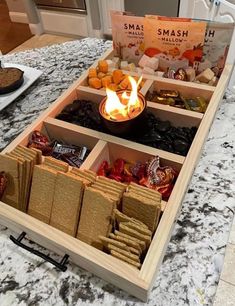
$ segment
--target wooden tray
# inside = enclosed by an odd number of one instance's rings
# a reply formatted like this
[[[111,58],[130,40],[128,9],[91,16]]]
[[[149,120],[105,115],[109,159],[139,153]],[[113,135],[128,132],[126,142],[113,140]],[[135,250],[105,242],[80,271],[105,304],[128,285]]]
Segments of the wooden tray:
[[[36,129],[41,131],[51,137],[77,145],[86,145],[92,150],[81,168],[96,170],[102,160],[106,159],[111,161],[118,157],[134,160],[146,160],[151,156],[159,155],[163,165],[170,165],[181,171],[168,202],[162,202],[162,216],[143,264],[140,271],[131,266],[64,233],[26,214],[0,202],[0,223],[19,233],[24,230],[29,238],[60,255],[68,254],[73,262],[144,301],[146,301],[161,263],[176,220],[181,208],[181,204],[208,133],[217,109],[221,100],[230,76],[232,65],[226,65],[217,86],[215,87],[200,84],[167,79],[159,77],[144,75],[145,83],[141,90],[144,96],[150,88],[177,89],[183,94],[201,95],[210,100],[206,113],[203,114],[160,104],[148,102],[148,106],[160,118],[169,120],[173,125],[192,126],[197,126],[198,130],[187,156],[184,157],[106,134],[55,119],[56,115],[60,113],[65,106],[77,98],[90,100],[99,103],[105,95],[104,91],[97,90],[86,87],[87,71],[67,90],[34,122],[11,143],[2,153],[8,152],[14,149],[18,144],[27,145],[30,133]],[[112,58],[113,50],[108,50],[100,59]],[[96,67],[97,61],[91,66]]]

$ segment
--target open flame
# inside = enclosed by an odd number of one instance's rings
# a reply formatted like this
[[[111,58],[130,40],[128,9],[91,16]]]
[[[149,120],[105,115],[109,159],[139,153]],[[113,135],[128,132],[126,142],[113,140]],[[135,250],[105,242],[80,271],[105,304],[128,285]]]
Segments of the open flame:
[[[131,119],[137,116],[142,110],[143,109],[143,105],[141,101],[138,96],[138,87],[142,80],[142,76],[137,83],[134,78],[130,76],[128,78],[132,88],[131,92],[129,93],[125,91],[120,95],[113,91],[108,88],[106,88],[107,99],[106,98],[104,109],[105,114],[108,118],[109,119],[115,121],[119,121]]]

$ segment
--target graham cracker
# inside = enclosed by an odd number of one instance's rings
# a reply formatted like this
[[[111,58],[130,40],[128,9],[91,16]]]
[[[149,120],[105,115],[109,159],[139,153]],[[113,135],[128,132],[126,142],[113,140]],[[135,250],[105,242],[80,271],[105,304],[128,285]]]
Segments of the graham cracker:
[[[108,184],[105,182],[99,181],[101,180],[96,180],[94,184],[95,185],[100,186],[106,188],[106,190],[115,191],[113,192],[118,192],[118,194],[122,195],[124,191],[119,188],[115,186],[112,186]]]
[[[147,198],[133,193],[130,193],[126,192],[123,196],[122,206],[123,208],[123,213],[129,216],[139,220],[145,224],[146,225],[147,225],[150,231],[154,231],[156,228],[161,209],[161,205],[153,200]]]
[[[84,187],[83,182],[76,177],[77,176],[72,176],[67,173],[58,172],[55,187],[55,191],[51,213],[50,220],[49,224],[75,237],[77,229],[79,216],[81,207],[81,203]]]
[[[148,229],[147,225],[146,225],[142,222],[134,218],[130,217],[129,217],[118,210],[116,208],[114,211],[115,216],[115,220],[119,222],[129,222],[129,221],[141,226],[142,227]]]
[[[29,157],[30,157],[35,161],[35,165],[37,161],[37,153],[31,149],[26,147],[22,145],[18,145],[14,150],[18,151]]]
[[[152,236],[152,232],[151,231],[136,224],[132,222],[124,222],[121,224],[123,224],[128,227],[135,230],[144,235],[151,236]]]
[[[148,193],[150,196],[150,194],[154,196],[159,196],[161,198],[162,196],[160,195],[162,194],[157,191],[153,189],[145,187],[146,186],[139,185],[133,182],[131,182],[129,186],[129,188],[136,188],[143,191],[144,192]]]
[[[27,166],[26,165],[27,170],[27,174],[25,188],[25,211],[27,210],[28,202],[29,202],[30,190],[33,173],[34,166],[38,163],[38,153],[33,150],[29,148],[19,145],[11,152],[13,152],[23,157],[26,162]]]
[[[114,233],[116,236],[125,238],[129,240],[131,240],[137,243],[138,243],[141,248],[142,251],[145,251],[146,247],[146,245],[145,241],[139,239],[135,237],[131,236],[128,234],[126,234],[117,230],[115,230]]]
[[[111,255],[131,265],[137,268],[140,268],[141,266],[141,264],[132,260],[129,258],[121,254],[120,253],[113,250],[111,250]]]
[[[119,231],[133,237],[143,241],[148,245],[149,245],[151,241],[151,237],[146,235],[144,235],[135,230],[132,229],[128,227],[121,223],[119,225]]]
[[[55,170],[60,171],[65,173],[68,172],[69,168],[69,165],[65,162],[58,160],[52,157],[46,156],[45,156],[43,165],[44,164]]]
[[[101,181],[105,182],[110,185],[115,187],[119,187],[121,191],[122,190],[125,190],[127,188],[127,184],[126,184],[119,182],[116,181],[112,179],[110,179],[106,177],[102,176],[98,176],[97,179],[97,181]]]
[[[121,249],[128,251],[129,249],[129,247],[124,243],[114,239],[103,236],[99,236],[99,238],[102,242],[103,245],[107,248],[109,244],[111,244]]]
[[[48,224],[49,224],[54,195],[56,180],[57,175],[57,171],[51,169],[43,165],[36,165],[34,168],[32,183],[30,198],[28,208],[28,214]]]
[[[30,173],[31,162],[30,160],[23,157],[21,153],[18,153],[13,151],[9,153],[9,156],[12,156],[13,158],[17,158],[17,159],[19,163],[19,175],[20,179],[19,180],[20,194],[20,198],[19,202],[20,206],[20,210],[27,212],[26,211],[27,204],[26,200],[26,196],[29,192],[27,194],[28,188],[27,190],[28,184],[28,180]]]
[[[37,153],[37,163],[35,164],[41,164],[42,162],[42,151],[38,149],[34,148],[28,148],[28,149]]]
[[[32,176],[34,165],[38,164],[37,163],[37,153],[33,151],[28,148],[21,145],[19,145],[12,151],[15,152],[22,155],[22,156],[27,158],[30,159],[31,163],[31,167],[30,172],[31,178]]]
[[[71,170],[71,171],[68,172],[69,174],[77,177],[78,179],[82,181],[84,185],[88,187],[89,186],[93,183],[89,180],[87,179],[85,179],[85,178],[78,175],[78,174]]]
[[[77,238],[101,250],[103,247],[101,240],[100,241],[99,236],[103,236],[107,237],[109,234],[111,221],[113,213],[113,209],[115,208],[115,202],[108,197],[101,191],[95,190],[91,187],[86,187],[84,193],[81,213],[80,220],[78,227]]]
[[[78,173],[72,169],[70,172],[71,173],[74,175],[78,176],[79,178],[84,180],[88,181],[90,185],[94,182],[94,180],[85,176],[86,175],[82,175]]]
[[[108,248],[111,253],[111,250],[115,251],[121,254],[138,263],[140,263],[140,259],[139,256],[135,255],[136,254],[133,254],[129,251],[124,250],[111,244],[108,244],[107,248]]]
[[[109,237],[112,239],[114,239],[118,241],[126,244],[132,252],[137,254],[140,255],[142,251],[142,250],[139,244],[136,242],[128,238],[123,237],[116,235],[112,233],[110,233]],[[132,250],[134,249],[135,251]]]
[[[0,153],[0,169],[6,173],[7,179],[8,180],[7,185],[1,200],[5,203],[15,208],[19,209],[19,198],[20,194],[19,179],[20,179],[19,174],[19,164],[17,159]]]
[[[160,194],[152,195],[152,194],[142,190],[136,187],[129,186],[131,187],[129,188],[128,189],[128,193],[137,194],[141,196],[143,196],[149,199],[156,201],[160,203],[161,201],[161,196],[158,195]]]
[[[85,179],[89,179],[90,181],[94,182],[96,178],[96,176],[93,172],[92,174],[87,172],[83,171],[76,167],[73,167],[71,171],[72,172],[85,178]]]
[[[117,198],[118,199],[122,198],[121,197],[121,194],[119,192],[111,190],[112,189],[108,189],[104,186],[100,185],[95,182],[96,183],[92,184],[92,187],[98,189],[96,190],[100,190],[104,192],[105,192],[110,195]]]
[[[93,171],[89,169],[83,169],[83,171],[90,174],[94,176],[95,179],[97,176],[97,174]]]

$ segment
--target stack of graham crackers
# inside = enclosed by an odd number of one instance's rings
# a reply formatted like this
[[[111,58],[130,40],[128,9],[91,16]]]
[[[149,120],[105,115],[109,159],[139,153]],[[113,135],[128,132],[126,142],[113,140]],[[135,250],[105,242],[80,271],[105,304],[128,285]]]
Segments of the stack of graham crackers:
[[[116,209],[115,208],[114,213],[115,224],[114,233],[110,233],[108,238],[104,236],[99,237],[105,249],[113,256],[123,261],[128,263],[137,268],[141,268],[141,262],[144,255],[151,242],[152,233],[145,224],[138,220],[127,216]]]
[[[160,193],[154,190],[138,185],[134,183],[130,183],[126,192],[124,193],[122,203],[122,212],[128,216],[132,217],[144,223],[151,231],[155,230],[159,221],[161,210],[161,198],[162,198]]]
[[[75,237],[76,235],[79,218],[85,186],[89,186],[96,178],[96,174],[88,170],[83,171],[73,167],[69,173],[69,164],[51,157],[45,157],[43,164],[35,166],[33,176],[28,212],[32,216]]]
[[[96,181],[89,187],[86,186],[85,188],[80,219],[79,225],[78,227],[77,238],[99,249],[104,248],[98,236],[108,236],[112,229],[113,212],[115,208],[119,206],[121,201],[122,196],[126,188],[126,185],[103,177],[98,177]]]
[[[33,148],[29,148],[19,145],[14,150],[9,153],[4,154],[0,154],[0,169],[6,173],[8,182],[7,181],[7,186],[2,198],[2,201],[9,205],[22,211],[26,212],[27,208],[30,190],[31,182],[33,171],[34,165],[41,163],[42,156],[41,151]]]

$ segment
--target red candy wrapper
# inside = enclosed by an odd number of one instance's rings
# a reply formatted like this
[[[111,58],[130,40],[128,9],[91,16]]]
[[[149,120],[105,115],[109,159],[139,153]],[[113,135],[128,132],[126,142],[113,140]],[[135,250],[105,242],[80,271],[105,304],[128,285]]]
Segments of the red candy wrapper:
[[[115,180],[119,182],[129,183],[134,182],[143,186],[156,190],[162,194],[162,198],[166,200],[169,198],[178,174],[176,172],[173,168],[167,166],[162,168],[160,165],[160,160],[158,156],[151,159],[148,163],[137,162],[134,164],[129,163],[122,159],[118,159],[114,162],[113,166],[110,166],[107,161],[103,161],[96,175],[104,176]]]
[[[1,171],[3,172],[0,172],[0,201],[2,197],[7,186],[7,182],[8,182],[5,172]]]
[[[107,171],[108,173],[109,166],[107,161],[103,161],[100,166],[97,172],[97,175],[100,176],[107,176]]]
[[[50,147],[50,142],[48,138],[40,132],[36,130],[31,134],[28,145],[29,148],[35,148],[41,150],[43,155],[51,155],[53,150],[51,146]]]
[[[160,161],[158,156],[152,159],[148,164],[147,169],[147,176],[144,178],[139,182],[140,184],[152,189],[156,190],[162,194],[162,198],[164,199],[168,199],[173,188],[177,175],[176,171],[171,167],[168,166],[164,167],[160,167]]]

